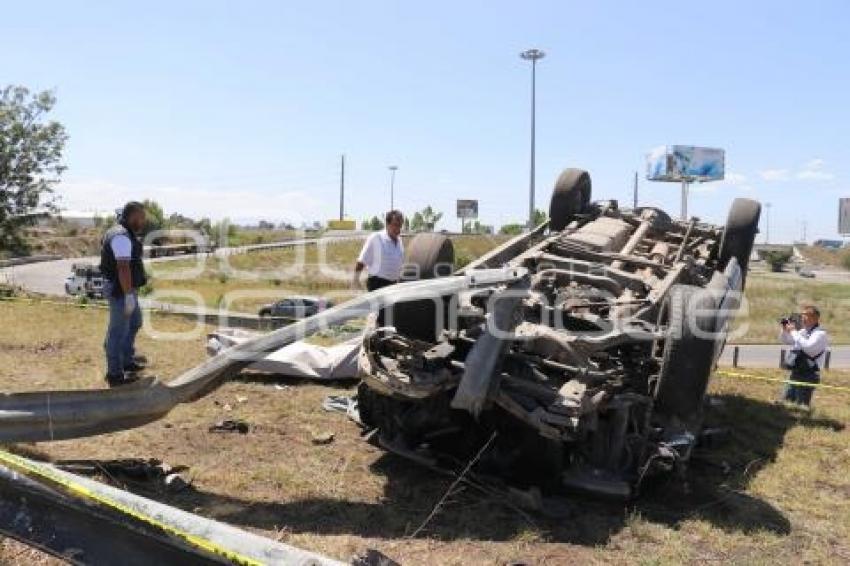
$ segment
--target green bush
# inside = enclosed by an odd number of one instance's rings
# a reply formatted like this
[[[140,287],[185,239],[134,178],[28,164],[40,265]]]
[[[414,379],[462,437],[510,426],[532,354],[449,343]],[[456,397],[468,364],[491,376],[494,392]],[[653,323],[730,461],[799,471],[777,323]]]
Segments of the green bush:
[[[776,251],[769,251],[764,254],[765,261],[770,265],[773,272],[781,272],[785,266],[791,258],[792,254],[790,251],[774,250]]]

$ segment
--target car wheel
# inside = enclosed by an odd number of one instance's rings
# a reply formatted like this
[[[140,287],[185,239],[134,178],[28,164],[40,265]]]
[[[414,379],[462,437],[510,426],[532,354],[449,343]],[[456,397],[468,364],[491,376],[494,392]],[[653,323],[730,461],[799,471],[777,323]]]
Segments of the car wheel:
[[[429,279],[451,274],[454,269],[454,250],[452,241],[446,235],[435,233],[420,233],[415,236],[407,247],[407,257],[405,263],[406,268],[413,268],[403,274],[403,279]]]
[[[660,327],[666,326],[667,330],[663,345],[660,375],[655,388],[655,410],[666,417],[676,417],[682,422],[688,424],[698,424],[701,418],[702,407],[714,359],[716,320],[716,300],[711,292],[700,287],[685,285],[674,285],[662,303],[658,322]]]
[[[575,215],[581,213],[588,208],[591,197],[591,181],[589,173],[583,169],[568,168],[561,173],[556,182],[550,202],[549,214],[551,230],[558,231],[563,230],[573,219]]]
[[[443,234],[431,233],[423,233],[415,236],[408,247],[407,253],[405,278],[429,279],[449,275],[453,272],[454,250],[451,240]],[[438,298],[399,303],[392,308],[392,323],[400,333],[418,339],[431,342],[436,341],[438,332],[442,329],[442,325],[438,325]]]
[[[736,258],[742,272],[742,284],[745,279],[748,264],[757,232],[761,209],[761,204],[755,200],[743,198],[736,198],[731,206],[720,244],[719,258],[720,270],[724,269],[732,257]]]

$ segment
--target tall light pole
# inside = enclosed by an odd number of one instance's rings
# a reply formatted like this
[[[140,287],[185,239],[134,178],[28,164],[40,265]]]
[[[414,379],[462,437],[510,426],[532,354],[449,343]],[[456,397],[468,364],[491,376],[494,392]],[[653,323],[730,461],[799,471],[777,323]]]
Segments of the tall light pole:
[[[530,178],[529,215],[528,222],[529,230],[534,229],[534,208],[535,186],[535,121],[536,99],[536,62],[544,57],[545,53],[541,50],[535,49],[530,49],[520,53],[521,59],[532,61],[531,116],[531,135]]]
[[[339,219],[340,221],[344,220],[344,198],[345,176],[345,154],[341,155],[340,168],[340,191],[339,214]]]
[[[394,210],[394,184],[395,174],[398,168],[395,164],[387,167],[391,171],[390,188],[390,210]]]

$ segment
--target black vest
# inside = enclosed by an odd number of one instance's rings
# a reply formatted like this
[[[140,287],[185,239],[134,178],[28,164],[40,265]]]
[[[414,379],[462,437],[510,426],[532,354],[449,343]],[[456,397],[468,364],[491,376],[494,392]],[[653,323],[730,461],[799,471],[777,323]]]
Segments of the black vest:
[[[118,278],[117,263],[111,244],[112,239],[119,235],[124,235],[128,237],[131,243],[131,252],[130,265],[132,285],[134,289],[140,289],[147,281],[143,265],[143,244],[125,224],[117,224],[108,230],[103,237],[101,252],[100,269],[105,278],[112,283],[113,289],[112,295],[118,297],[124,294]]]

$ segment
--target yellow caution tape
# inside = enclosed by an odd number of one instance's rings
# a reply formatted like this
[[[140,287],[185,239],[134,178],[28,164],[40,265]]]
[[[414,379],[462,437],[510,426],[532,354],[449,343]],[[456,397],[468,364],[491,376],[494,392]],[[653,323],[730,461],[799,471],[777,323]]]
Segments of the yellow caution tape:
[[[744,374],[735,372],[731,372],[723,370],[718,370],[715,374],[722,376],[745,378],[791,385],[815,388],[834,390],[850,393],[850,387],[846,387],[826,384],[822,383],[815,383],[803,382],[787,379],[774,378],[749,374]]]
[[[64,487],[72,492],[118,511],[126,515],[158,528],[182,539],[194,546],[208,552],[222,556],[236,564],[248,566],[262,566],[263,563],[252,558],[243,556],[214,542],[199,536],[181,530],[157,520],[105,496],[99,494],[87,487],[52,472],[47,468],[34,464],[26,459],[4,451],[0,451],[0,462],[21,471],[41,477]]]

